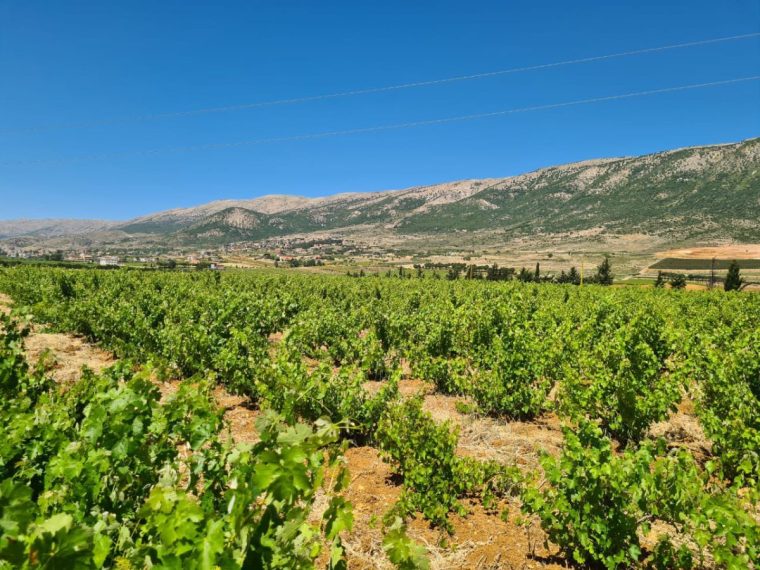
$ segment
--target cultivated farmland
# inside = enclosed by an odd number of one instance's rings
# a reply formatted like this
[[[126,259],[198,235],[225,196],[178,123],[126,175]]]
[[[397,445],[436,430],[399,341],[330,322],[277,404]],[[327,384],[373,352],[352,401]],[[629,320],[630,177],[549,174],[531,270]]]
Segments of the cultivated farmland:
[[[281,271],[175,272],[72,270],[18,266],[0,270],[0,288],[14,311],[0,316],[0,419],[5,427],[0,447],[0,567],[99,568],[291,568],[460,567],[753,568],[760,553],[760,298],[757,294],[456,280],[321,276]],[[94,354],[98,370],[62,374],[71,355]]]

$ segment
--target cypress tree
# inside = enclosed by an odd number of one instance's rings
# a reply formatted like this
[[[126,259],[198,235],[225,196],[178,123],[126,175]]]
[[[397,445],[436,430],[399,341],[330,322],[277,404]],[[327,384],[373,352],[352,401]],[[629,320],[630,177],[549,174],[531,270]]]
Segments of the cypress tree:
[[[732,261],[728,269],[728,272],[724,284],[724,290],[729,291],[740,290],[744,283],[744,281],[740,274],[740,267],[736,261]]]
[[[602,285],[612,285],[614,277],[611,271],[611,266],[609,256],[605,256],[605,257],[601,264],[597,267],[596,282]]]

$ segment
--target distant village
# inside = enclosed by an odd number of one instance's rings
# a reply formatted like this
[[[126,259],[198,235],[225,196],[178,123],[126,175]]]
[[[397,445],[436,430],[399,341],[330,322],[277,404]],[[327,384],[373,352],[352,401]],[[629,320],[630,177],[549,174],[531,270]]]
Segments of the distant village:
[[[105,250],[90,251],[86,250],[68,251],[47,249],[19,248],[0,246],[0,257],[12,259],[79,263],[107,267],[116,267],[135,264],[161,266],[175,266],[179,264],[194,266],[201,266],[211,269],[220,269],[222,259],[218,253],[210,251],[200,251],[187,254],[179,252],[158,255],[120,254]]]
[[[194,250],[186,248],[158,252],[154,249],[136,250],[113,248],[91,249],[78,248],[70,250],[54,249],[26,245],[18,246],[11,243],[0,243],[0,257],[21,260],[34,260],[79,263],[104,267],[114,267],[136,265],[164,267],[187,266],[221,270],[223,261],[233,258],[244,258],[269,262],[275,266],[292,267],[309,267],[323,265],[327,262],[348,261],[354,258],[394,259],[394,254],[380,247],[369,247],[341,236],[320,238],[279,237],[256,241],[246,241],[227,244],[215,248]]]

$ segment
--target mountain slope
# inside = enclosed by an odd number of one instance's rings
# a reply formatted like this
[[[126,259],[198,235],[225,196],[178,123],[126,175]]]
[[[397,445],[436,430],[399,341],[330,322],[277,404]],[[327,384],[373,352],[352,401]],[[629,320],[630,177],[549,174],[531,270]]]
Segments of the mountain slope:
[[[240,207],[230,207],[205,217],[179,232],[179,237],[184,241],[206,241],[213,242],[219,239],[223,242],[234,241],[255,240],[266,236],[261,230],[267,221],[267,215]]]
[[[116,225],[116,223],[98,220],[39,219],[21,219],[19,220],[0,220],[0,239],[24,237],[43,238],[71,235],[105,230]]]
[[[654,155],[544,169],[532,174],[504,180],[455,204],[433,207],[426,212],[406,217],[397,228],[404,233],[473,230],[497,226],[516,233],[557,233],[598,228],[611,233],[643,233],[695,238],[700,235],[712,235],[744,241],[760,239],[760,138],[740,144],[687,149]]]
[[[173,247],[217,246],[235,242],[249,242],[287,236],[309,240],[309,236],[344,237],[370,245],[385,241],[399,243],[431,240],[456,250],[464,247],[456,234],[464,231],[489,237],[490,243],[573,235],[611,236],[644,235],[663,243],[682,243],[701,240],[733,240],[743,242],[760,242],[760,138],[738,143],[688,148],[635,157],[594,160],[546,168],[514,177],[462,181],[383,192],[340,194],[322,198],[274,195],[248,200],[222,200],[191,208],[168,210],[122,223],[94,228],[124,246],[158,243]],[[66,243],[66,237],[55,240],[56,244]],[[74,242],[85,243],[80,234]],[[93,229],[79,233],[88,236]]]

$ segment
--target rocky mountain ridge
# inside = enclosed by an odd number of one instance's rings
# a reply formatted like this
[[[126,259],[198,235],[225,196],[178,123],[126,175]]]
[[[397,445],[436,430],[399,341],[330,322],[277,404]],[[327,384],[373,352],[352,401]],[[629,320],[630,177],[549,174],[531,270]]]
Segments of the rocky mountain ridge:
[[[67,220],[0,222],[0,239],[19,239],[31,243],[149,243],[157,240],[175,247],[214,247],[241,241],[256,241],[287,236],[352,236],[360,240],[413,240],[425,236],[442,240],[461,232],[499,234],[506,241],[537,236],[589,233],[595,235],[647,235],[680,243],[703,239],[760,242],[760,138],[735,143],[687,148],[636,157],[598,159],[550,167],[511,177],[459,181],[380,192],[339,194],[320,198],[274,195],[247,200],[223,200],[189,208],[180,208],[143,216],[123,223]]]

